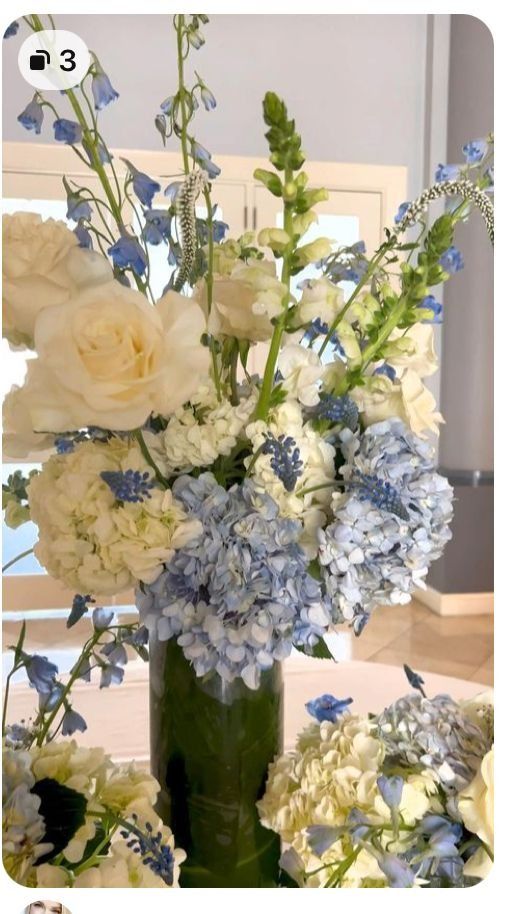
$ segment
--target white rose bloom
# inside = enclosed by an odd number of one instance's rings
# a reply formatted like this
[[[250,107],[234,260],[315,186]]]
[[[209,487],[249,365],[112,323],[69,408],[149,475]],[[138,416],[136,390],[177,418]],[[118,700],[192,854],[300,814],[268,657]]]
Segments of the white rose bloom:
[[[492,852],[494,848],[494,749],[491,749],[483,758],[479,770],[470,784],[462,790],[458,803],[459,812],[466,828],[473,833],[478,835]]]
[[[248,422],[257,402],[258,395],[255,391],[247,397],[243,397],[238,405],[233,405],[227,400],[218,401],[213,385],[204,385],[191,399],[190,404],[181,408],[171,417],[165,430],[161,437],[165,454],[167,471],[171,473],[178,469],[187,471],[194,467],[204,467],[210,465],[220,456],[227,456],[233,449],[238,438]]]
[[[76,445],[72,453],[52,456],[27,487],[31,516],[39,529],[39,538],[34,551],[42,565],[56,578],[77,592],[110,595],[123,591],[138,582],[152,583],[159,575],[165,562],[172,556],[174,549],[181,546],[200,531],[200,523],[187,519],[183,510],[173,501],[171,492],[154,486],[141,502],[119,502],[100,474],[104,471],[124,472],[129,469],[152,473],[137,445],[115,438],[105,442],[86,442]]]
[[[323,374],[323,368],[317,352],[299,345],[291,344],[286,346],[281,350],[278,361],[278,367],[283,377],[283,388],[291,398],[296,399],[305,406],[313,407],[319,403],[319,387]]]
[[[250,477],[260,489],[270,495],[277,503],[282,516],[299,519],[303,524],[302,546],[311,558],[318,553],[317,531],[325,522],[331,499],[332,488],[327,485],[335,480],[334,447],[326,442],[308,423],[304,423],[300,406],[297,401],[287,400],[272,410],[267,423],[259,420],[247,426],[246,433],[251,442],[254,454],[265,441],[265,433],[269,432],[277,438],[281,435],[290,436],[295,440],[303,465],[303,472],[299,477],[294,491],[287,492],[282,481],[276,476],[271,466],[271,455],[261,454],[257,457]],[[326,486],[303,496],[299,495],[299,490],[317,486]],[[252,457],[245,460],[245,466],[249,466]]]
[[[170,292],[154,307],[138,292],[113,281],[86,290],[64,304],[44,309],[36,321],[35,342],[39,358],[31,361],[29,377],[22,391],[24,408],[29,414],[33,430],[60,432],[79,429],[89,425],[118,430],[127,430],[141,426],[152,412],[169,414],[186,401],[208,371],[209,353],[199,342],[205,328],[204,316],[195,301]]]
[[[113,280],[112,268],[106,259],[99,254],[79,247],[77,237],[63,222],[50,219],[43,221],[38,214],[19,212],[3,216],[3,335],[14,345],[33,346],[34,330],[37,316],[47,307],[64,304],[77,294],[81,288]]]
[[[220,275],[214,276],[212,309],[208,319],[208,330],[215,336],[230,336],[241,340],[264,341],[271,338],[274,328],[270,321],[281,313],[283,296],[287,293],[286,287],[277,279],[275,263],[266,261],[253,260],[247,263],[239,260],[226,278]],[[207,287],[204,279],[197,284],[194,295],[207,316]]]
[[[298,307],[299,323],[309,323],[318,318],[324,323],[330,326],[344,304],[344,295],[342,290],[325,277],[306,281]]]

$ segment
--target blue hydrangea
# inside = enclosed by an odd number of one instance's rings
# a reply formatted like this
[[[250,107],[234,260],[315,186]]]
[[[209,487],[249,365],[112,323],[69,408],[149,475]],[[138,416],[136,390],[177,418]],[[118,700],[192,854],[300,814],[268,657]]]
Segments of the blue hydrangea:
[[[180,477],[173,485],[173,497],[181,503],[189,515],[201,521],[202,529],[200,536],[178,549],[156,581],[137,590],[137,603],[143,623],[162,640],[176,638],[199,678],[214,670],[227,683],[240,676],[249,688],[258,688],[261,672],[289,656],[294,640],[301,641],[305,652],[309,652],[325,632],[330,622],[327,604],[323,604],[320,585],[308,572],[308,559],[299,544],[302,527],[298,521],[279,516],[277,504],[267,495],[259,492],[249,480],[227,491],[217,483],[213,475],[206,472],[197,479],[187,476]],[[303,631],[314,629],[314,637],[306,638]]]
[[[447,695],[439,695],[429,700],[416,692],[397,700],[374,719],[378,737],[384,742],[387,754],[396,765],[407,767],[425,767],[435,772],[445,789],[459,791],[471,781],[478,770],[482,759],[491,747],[490,737],[465,714],[459,704]]]
[[[451,536],[449,525],[451,520],[453,491],[447,480],[435,471],[433,448],[429,443],[419,438],[398,418],[371,425],[360,437],[344,429],[341,435],[341,448],[346,464],[339,469],[345,483],[345,491],[333,498],[334,521],[319,533],[319,560],[322,566],[327,592],[332,601],[335,621],[349,621],[360,630],[367,621],[366,617],[376,606],[408,602],[415,588],[422,587],[431,561],[439,557]],[[359,481],[376,478],[382,487],[388,485],[391,498],[371,497],[369,488],[360,488]],[[356,626],[357,619],[364,623]]]

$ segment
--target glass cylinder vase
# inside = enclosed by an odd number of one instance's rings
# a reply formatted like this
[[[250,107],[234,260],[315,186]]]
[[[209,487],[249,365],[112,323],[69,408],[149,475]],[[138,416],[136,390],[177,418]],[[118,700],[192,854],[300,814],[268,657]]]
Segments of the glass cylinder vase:
[[[161,785],[158,812],[175,835],[176,845],[186,851],[187,859],[181,871],[180,886],[197,888],[244,887],[273,887],[278,883],[279,837],[261,826],[255,803],[263,795],[269,762],[282,750],[283,714],[283,684],[280,664],[262,673],[259,689],[251,691],[240,678],[228,685],[215,673],[209,678],[198,678],[175,640],[160,642],[153,636],[150,645],[150,694],[151,756],[152,772]]]

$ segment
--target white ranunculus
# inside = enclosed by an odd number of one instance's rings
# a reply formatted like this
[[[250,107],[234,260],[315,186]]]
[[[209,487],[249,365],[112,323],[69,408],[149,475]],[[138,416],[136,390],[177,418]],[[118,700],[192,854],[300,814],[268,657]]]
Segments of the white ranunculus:
[[[24,345],[32,348],[35,324],[38,314],[48,307],[64,304],[82,288],[113,280],[111,265],[100,254],[80,248],[75,234],[62,222],[51,219],[43,221],[38,214],[19,212],[3,216],[3,334],[14,346]]]
[[[305,324],[318,318],[329,327],[340,311],[344,302],[344,296],[342,290],[325,277],[314,280],[306,281],[298,307],[299,321]]]
[[[278,361],[278,366],[284,380],[283,387],[290,397],[297,400],[306,406],[312,407],[319,403],[319,387],[323,373],[323,368],[317,352],[299,345],[291,344],[286,346],[281,350]]]
[[[117,430],[128,430],[141,426],[152,412],[168,415],[185,402],[207,373],[209,362],[208,350],[199,343],[206,325],[198,303],[176,293],[169,293],[154,307],[138,292],[113,281],[86,290],[64,304],[47,308],[38,315],[35,330],[35,342],[39,357],[30,363],[30,375],[23,391],[23,406],[29,414],[32,427],[36,431],[55,432],[75,430],[90,425]]]
[[[248,263],[238,261],[228,277],[218,275],[214,277],[212,310],[208,318],[208,329],[215,336],[227,336],[254,342],[268,340],[272,335],[274,328],[270,321],[281,313],[283,299],[286,293],[286,287],[276,278],[276,268],[273,262],[254,260]],[[207,316],[207,285],[202,279],[197,285],[194,295]]]
[[[470,784],[462,791],[458,802],[458,806],[461,817],[467,829],[478,836],[493,852],[494,848],[494,749],[491,749],[483,758],[479,770]]]
[[[76,445],[72,452],[62,455],[55,455],[45,462],[41,472],[34,477],[27,488],[31,517],[38,526],[39,538],[34,550],[41,564],[56,578],[77,592],[113,595],[131,587],[139,581],[151,583],[158,577],[165,562],[171,558],[174,551],[200,532],[200,522],[187,518],[181,506],[173,500],[171,490],[153,486],[148,495],[137,502],[119,502],[100,474],[105,471],[122,472],[129,470],[153,473],[145,461],[137,445],[113,437],[108,442],[88,441]]]

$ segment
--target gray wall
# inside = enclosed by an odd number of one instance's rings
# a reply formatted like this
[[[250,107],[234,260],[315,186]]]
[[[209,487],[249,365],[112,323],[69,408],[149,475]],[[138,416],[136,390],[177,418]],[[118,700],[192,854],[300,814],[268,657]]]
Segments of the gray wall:
[[[213,15],[204,30],[208,42],[193,58],[193,64],[215,92],[219,102],[215,113],[200,114],[196,133],[206,146],[219,154],[264,155],[266,151],[261,118],[261,98],[268,88],[283,94],[296,118],[311,159],[404,165],[408,166],[410,193],[420,190],[423,178],[427,16],[418,15]],[[115,146],[159,149],[161,141],[152,124],[160,102],[176,88],[175,48],[169,15],[57,15],[57,26],[78,32],[98,55],[122,97],[102,115],[105,137]],[[16,61],[21,36],[4,43],[4,69],[8,91],[4,92],[4,140],[34,141],[15,121],[31,94],[20,76]],[[40,136],[41,142],[50,142],[51,132],[47,127]]]

